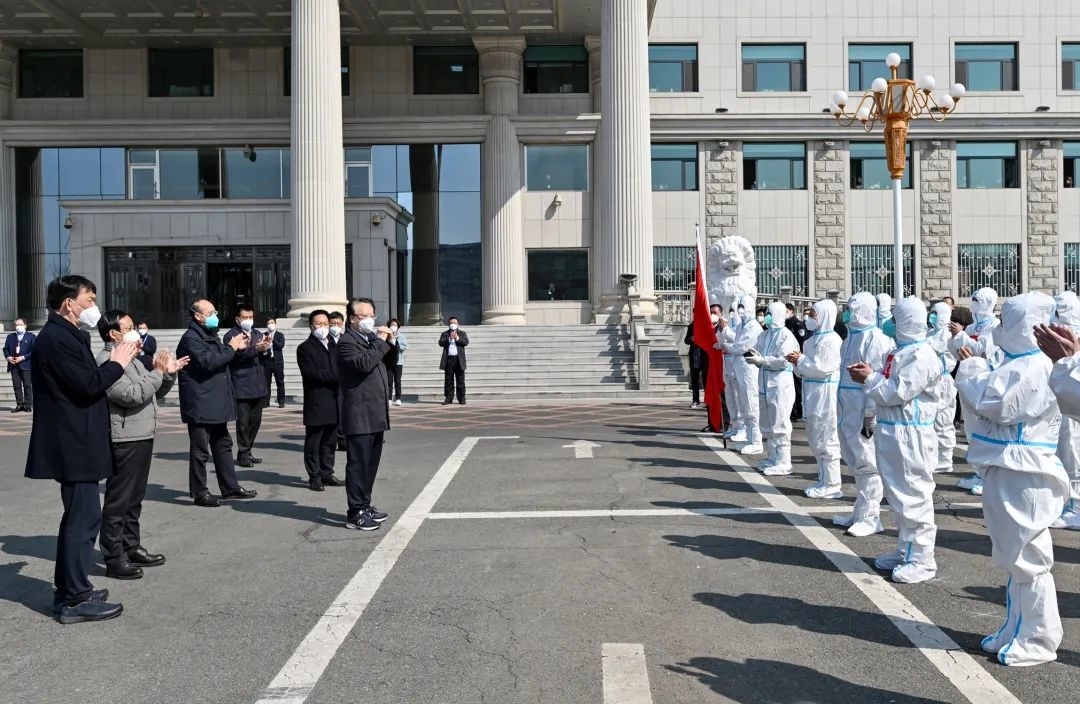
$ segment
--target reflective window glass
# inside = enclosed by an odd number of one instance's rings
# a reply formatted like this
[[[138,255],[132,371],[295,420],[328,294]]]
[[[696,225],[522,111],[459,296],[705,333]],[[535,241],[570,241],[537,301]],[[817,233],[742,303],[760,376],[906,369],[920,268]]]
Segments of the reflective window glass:
[[[697,191],[697,144],[676,144],[658,143],[651,145],[652,187],[652,191]]]
[[[348,164],[346,168],[346,197],[353,198],[369,197],[371,194],[370,183],[371,169],[369,164]]]
[[[191,200],[197,198],[199,190],[198,152],[194,150],[160,150],[159,155],[158,193],[161,199],[168,200]]]
[[[772,44],[762,45],[748,44],[742,46],[742,89],[747,92],[798,92],[805,91],[805,44]]]
[[[83,98],[83,53],[82,49],[64,50],[24,50],[19,50],[19,86],[18,97],[23,98]]]
[[[854,92],[869,90],[874,79],[878,77],[889,78],[892,73],[885,63],[885,58],[891,53],[896,53],[902,58],[898,70],[898,78],[912,79],[911,44],[850,44],[848,51],[848,59],[849,75],[848,90]]]
[[[555,190],[578,191],[588,191],[588,145],[528,145],[525,150],[526,158],[527,190],[536,191],[551,191]]]
[[[282,148],[259,148],[250,150],[232,149],[224,149],[224,158],[226,197],[233,199],[259,199],[263,198],[278,199],[283,197],[283,181],[289,177],[282,169]]]
[[[697,45],[684,45],[650,44],[649,49],[649,80],[650,92],[696,92],[698,88],[697,61],[698,52]]]
[[[955,45],[955,80],[973,91],[1019,91],[1017,64],[1017,44],[1010,43],[968,44]]]
[[[589,273],[588,250],[583,249],[549,250],[528,250],[528,289],[529,301],[589,301]]]
[[[743,177],[745,190],[806,190],[806,149],[803,143],[746,143],[744,147]]]
[[[1017,146],[1015,142],[957,142],[957,187],[961,189],[979,189],[1020,188],[1019,169],[1017,155]]]
[[[158,49],[152,48],[148,50],[149,60],[149,97],[212,97],[214,93],[214,50],[209,48]]]
[[[879,142],[852,142],[850,146],[850,187],[855,190],[876,190],[892,188],[892,178],[887,164],[885,145]],[[905,147],[906,165],[902,181],[902,188],[911,188],[911,150],[909,142]]]
[[[472,47],[414,47],[413,61],[414,95],[440,95],[459,94],[474,95],[479,93],[479,62],[477,50]]]
[[[530,94],[589,93],[588,53],[584,46],[572,46],[528,46],[524,53],[523,93]]]

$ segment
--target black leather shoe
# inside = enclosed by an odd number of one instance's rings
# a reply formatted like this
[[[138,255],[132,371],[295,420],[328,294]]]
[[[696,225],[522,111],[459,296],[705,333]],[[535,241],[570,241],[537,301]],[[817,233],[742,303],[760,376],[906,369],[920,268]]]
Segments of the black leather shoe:
[[[251,458],[250,456],[250,461],[255,464],[260,464],[264,461],[260,458],[256,457],[252,456]]]
[[[462,399],[457,402],[461,405],[466,405],[466,400],[464,399]]]
[[[62,605],[56,615],[57,620],[62,624],[71,624],[85,622],[109,620],[120,615],[123,610],[122,604],[88,599],[76,605]]]
[[[148,552],[144,547],[141,546],[128,552],[128,557],[131,563],[145,567],[158,566],[165,563],[165,556],[161,554],[153,554]]]
[[[236,467],[249,468],[254,467],[255,463],[252,459],[244,459],[242,460],[238,459],[235,463]]]
[[[204,493],[194,498],[194,505],[202,507],[216,507],[220,506],[220,502],[218,498],[208,492]]]
[[[23,409],[24,412],[31,413],[33,412],[33,407],[31,406],[24,406]]]
[[[445,399],[442,404],[443,405],[451,405],[452,403],[452,399]]]
[[[336,487],[341,486],[345,486],[345,481],[332,474],[331,475],[322,477],[321,482],[326,486],[331,486]]]
[[[22,412],[24,408],[24,406],[15,406],[17,407],[12,408],[10,412],[15,413]]]
[[[285,406],[285,402],[283,401],[279,401],[278,403],[278,407],[280,408],[284,408]]]
[[[139,567],[132,564],[126,557],[106,563],[106,576],[110,578],[124,580],[131,580],[143,578],[143,570]]]
[[[226,493],[221,496],[221,500],[240,499],[249,499],[254,498],[257,494],[257,490],[251,490],[241,487],[236,490]]]
[[[323,482],[320,478],[316,477],[316,478],[309,479],[309,489],[312,491],[320,492],[325,490]]]

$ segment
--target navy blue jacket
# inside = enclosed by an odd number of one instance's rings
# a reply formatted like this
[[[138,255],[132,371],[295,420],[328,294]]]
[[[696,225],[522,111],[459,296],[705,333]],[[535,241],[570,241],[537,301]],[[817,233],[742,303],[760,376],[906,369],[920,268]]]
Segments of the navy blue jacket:
[[[249,334],[250,338],[247,348],[237,353],[229,365],[232,378],[234,392],[236,400],[250,400],[267,398],[271,394],[267,376],[267,368],[269,361],[268,353],[259,353],[255,347],[264,337],[261,332],[253,328]],[[226,345],[234,337],[245,334],[237,325],[224,335],[223,340]]]
[[[113,459],[110,435],[110,423],[106,392],[125,372],[120,364],[109,361],[99,366],[91,349],[89,335],[52,311],[36,343],[39,356],[31,371],[35,408],[25,470],[25,477],[65,482],[98,481],[113,476]]]
[[[153,370],[153,361],[157,351],[157,343],[155,338],[151,334],[147,334],[145,337],[141,338],[142,342],[142,348],[138,359],[146,368],[149,372]]]
[[[11,372],[17,367],[24,371],[31,371],[31,357],[35,342],[35,337],[33,333],[25,332],[21,344],[19,343],[17,333],[12,333],[7,336],[3,350],[4,358],[20,356],[24,357],[24,360],[17,365],[7,364],[7,371]]]
[[[283,333],[279,331],[275,331],[272,335],[272,343],[273,357],[267,359],[267,366],[268,370],[274,368],[284,368],[284,350],[286,341]]]
[[[236,420],[235,400],[232,382],[228,366],[236,354],[232,348],[222,342],[218,336],[193,321],[177,345],[176,358],[191,357],[188,366],[179,374],[179,396],[182,422],[189,424],[221,424]]]
[[[336,344],[329,338],[326,347],[313,334],[308,339],[301,343],[296,350],[297,365],[302,377],[304,397],[303,402],[303,421],[305,426],[318,426],[337,425],[339,420],[339,386]]]

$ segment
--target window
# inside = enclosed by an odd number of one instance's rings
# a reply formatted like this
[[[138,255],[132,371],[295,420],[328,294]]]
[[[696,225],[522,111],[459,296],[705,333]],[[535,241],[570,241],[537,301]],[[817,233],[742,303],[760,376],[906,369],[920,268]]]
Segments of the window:
[[[866,291],[875,294],[885,292],[892,295],[895,286],[894,267],[894,247],[890,245],[855,245],[851,247],[852,265],[852,292]],[[915,295],[914,245],[904,245],[902,254],[903,270],[903,283],[905,295]]]
[[[350,71],[349,58],[350,52],[348,46],[341,46],[341,72],[342,96],[348,96],[350,93]],[[283,95],[287,97],[291,95],[291,47],[285,47],[283,54]]]
[[[649,46],[649,84],[650,92],[696,92],[698,88],[697,62],[698,58],[698,50],[696,45],[679,45],[658,44]]]
[[[83,53],[81,49],[74,50],[20,50],[18,59],[19,63],[19,98],[83,98]]]
[[[1064,243],[1064,261],[1065,265],[1064,274],[1064,280],[1065,290],[1076,292],[1080,291],[1080,243]]]
[[[957,142],[957,189],[1019,188],[1019,174],[1017,154],[1017,146],[1015,142]]]
[[[345,194],[347,198],[362,198],[371,196],[372,190],[371,148],[346,148],[345,153]]]
[[[1062,90],[1076,90],[1080,91],[1080,43],[1064,43],[1062,46]]]
[[[588,191],[589,175],[588,145],[529,145],[525,147],[526,163],[526,189],[532,191]]]
[[[790,286],[792,295],[801,296],[808,296],[808,248],[804,245],[766,245],[768,246],[753,246],[756,262],[756,278],[759,294],[778,296],[782,286]]]
[[[414,47],[414,95],[475,95],[479,93],[479,63],[477,50],[471,47]]]
[[[805,64],[805,44],[784,45],[780,44],[744,44],[742,48],[742,88],[744,92],[802,92],[806,90]]]
[[[1065,142],[1063,145],[1063,186],[1066,188],[1077,188],[1077,178],[1080,177],[1080,162],[1080,142]]]
[[[959,244],[958,249],[959,268],[958,272],[960,296],[970,296],[981,287],[992,287],[1002,296],[1012,296],[1020,293],[1021,269],[1020,244]]]
[[[886,157],[885,144],[876,142],[852,142],[850,146],[850,188],[854,190],[869,190],[892,189],[892,181]],[[908,189],[912,187],[910,158],[911,154],[910,143],[905,145],[906,166],[902,180],[902,188]]]
[[[870,89],[872,81],[878,77],[890,78],[891,72],[884,62],[889,53],[896,53],[902,58],[898,70],[898,77],[904,79],[912,79],[911,44],[850,44],[848,50],[848,90],[852,92],[861,92]]]
[[[589,93],[588,51],[582,46],[528,46],[524,53],[524,94]]]
[[[683,144],[651,144],[652,191],[698,191],[697,171],[698,147],[697,143]]]
[[[176,49],[156,49],[152,48],[148,50],[149,56],[149,97],[212,97],[214,93],[214,50],[210,48]]]
[[[279,199],[288,197],[290,186],[290,173],[289,150],[281,148],[224,149],[226,197],[236,199],[258,199],[262,198]]]
[[[743,173],[745,190],[806,190],[806,149],[803,143],[745,143],[743,152],[744,162]]]
[[[667,291],[675,291],[686,292],[690,282],[696,279],[696,262],[695,247],[689,246],[654,246],[653,250],[654,270],[654,290],[658,292]]]
[[[993,44],[957,44],[955,48],[956,65],[955,70],[955,81],[964,84],[970,91],[1019,91],[1017,71],[1017,45],[1013,43],[995,43]]]
[[[140,149],[128,151],[129,198],[137,200],[159,199],[172,200],[215,199],[222,197],[221,186],[221,167],[220,152],[216,149],[172,149],[168,150]]]
[[[556,250],[528,250],[528,287],[529,301],[589,301],[589,273],[588,250],[580,249]]]

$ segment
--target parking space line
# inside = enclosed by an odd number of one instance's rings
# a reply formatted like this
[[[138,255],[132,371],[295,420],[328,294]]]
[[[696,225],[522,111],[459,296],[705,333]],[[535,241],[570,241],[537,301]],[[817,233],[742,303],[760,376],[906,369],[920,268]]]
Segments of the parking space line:
[[[316,685],[340,646],[349,634],[400,556],[477,443],[482,440],[501,440],[518,439],[516,435],[515,436],[467,437],[463,439],[370,554],[359,569],[297,648],[263,693],[257,704],[303,704]]]
[[[603,697],[604,704],[652,704],[652,700],[643,645],[635,643],[604,643],[602,647]]]
[[[746,463],[739,455],[724,450],[721,442],[712,437],[701,437],[702,442],[724,461],[803,534],[806,539],[836,566],[839,571],[869,599],[972,704],[1021,704],[1018,699],[895,588],[873,570],[831,531],[823,527],[804,510]]]
[[[553,510],[444,512],[432,513],[426,517],[430,520],[460,520],[582,518],[682,517],[697,516],[734,516],[783,513],[782,509],[774,507],[723,507],[721,508],[666,508],[644,509],[607,509]],[[830,506],[800,506],[795,504],[802,514],[826,514],[847,512],[851,510],[850,505]],[[982,503],[972,502],[934,504],[937,511],[947,511],[959,508],[980,508]]]

